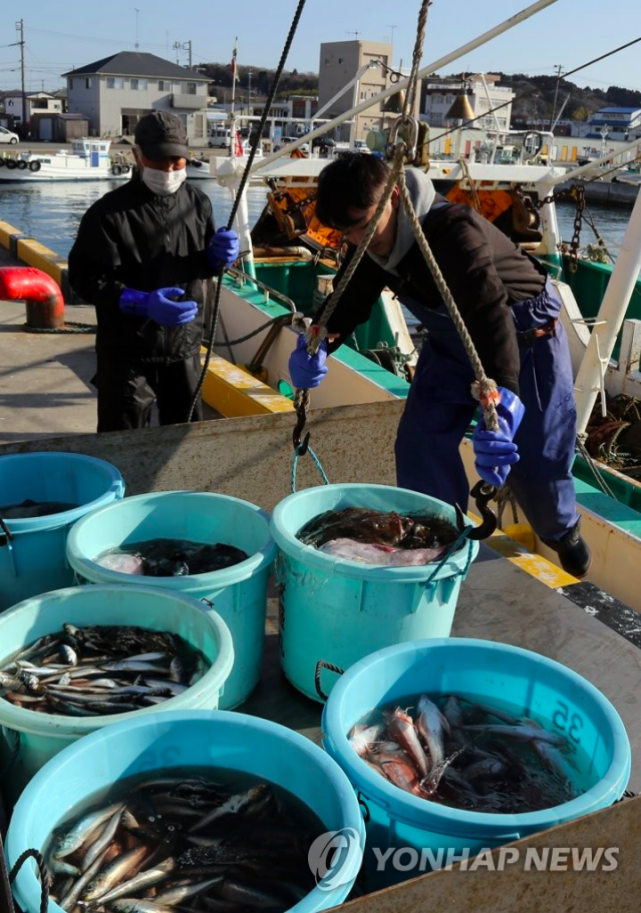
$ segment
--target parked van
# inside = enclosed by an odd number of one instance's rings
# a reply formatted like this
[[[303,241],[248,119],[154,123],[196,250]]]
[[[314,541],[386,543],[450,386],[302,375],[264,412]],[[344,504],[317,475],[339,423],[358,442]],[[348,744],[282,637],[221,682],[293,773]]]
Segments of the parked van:
[[[211,148],[215,147],[230,148],[231,144],[231,130],[221,125],[214,125],[210,132],[208,145]]]

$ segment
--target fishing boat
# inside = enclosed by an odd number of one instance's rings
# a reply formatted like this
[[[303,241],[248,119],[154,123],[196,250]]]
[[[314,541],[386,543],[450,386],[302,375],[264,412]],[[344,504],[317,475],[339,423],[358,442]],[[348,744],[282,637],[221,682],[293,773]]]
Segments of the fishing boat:
[[[578,256],[577,242],[566,244],[560,236],[555,211],[555,187],[568,181],[568,170],[537,159],[528,160],[525,142],[520,156],[506,165],[433,159],[423,167],[440,191],[453,201],[469,203],[496,223],[524,248],[547,265],[563,301],[562,318],[569,337],[574,371],[581,384],[576,397],[585,403],[596,389],[605,401],[623,395],[641,399],[641,374],[637,363],[641,342],[635,318],[641,315],[641,281],[635,277],[630,286],[630,265],[624,280],[617,280],[614,265]],[[244,250],[254,250],[241,271],[229,271],[221,293],[219,335],[214,350],[218,356],[243,366],[291,404],[293,394],[287,362],[295,341],[294,332],[331,290],[340,239],[320,225],[313,214],[316,179],[326,162],[318,159],[284,159],[277,153],[256,165],[251,178],[261,178],[269,188],[267,209],[250,232],[241,207],[238,225]],[[641,547],[641,483],[621,471],[621,460],[613,466],[596,458],[606,454],[613,433],[625,423],[626,417],[613,424],[610,438],[604,429],[582,446],[573,467],[584,536],[595,552],[590,579],[641,611],[633,574]],[[328,378],[311,396],[314,408],[406,398],[418,348],[399,303],[388,291],[383,293],[370,321],[330,358]],[[590,343],[593,328],[604,326],[599,312],[609,286],[609,302],[616,300],[619,317],[610,309],[606,329],[615,326],[614,341],[627,310],[621,337],[609,357]],[[243,163],[229,159],[216,161],[219,181],[235,192]],[[471,483],[477,480],[471,441],[465,440],[461,450]],[[555,556],[530,531],[522,540],[554,562]],[[570,171],[572,178],[587,175],[603,163],[601,159]],[[521,534],[518,511],[510,528]],[[640,144],[641,140],[622,149],[623,155]],[[590,431],[585,415],[580,432]],[[214,394],[211,405],[221,408]]]
[[[125,153],[110,154],[111,140],[82,138],[71,140],[71,151],[60,150],[52,153],[33,153],[29,151],[22,152],[15,156],[0,157],[0,182],[9,183],[26,183],[60,181],[109,180],[125,180],[131,177],[134,161]],[[212,179],[209,161],[203,157],[194,157],[187,162],[186,170],[188,179],[195,180]]]
[[[71,140],[71,152],[62,150],[50,153],[33,153],[28,151],[19,153],[17,157],[0,158],[0,182],[20,182],[104,180],[125,179],[130,176],[132,165],[122,157],[114,157],[109,155],[111,140],[102,139],[79,138]]]

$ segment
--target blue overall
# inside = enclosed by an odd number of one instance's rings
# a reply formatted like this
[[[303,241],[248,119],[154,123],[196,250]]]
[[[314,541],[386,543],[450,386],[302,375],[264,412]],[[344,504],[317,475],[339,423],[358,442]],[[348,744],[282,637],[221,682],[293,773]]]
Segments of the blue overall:
[[[401,301],[428,330],[399,427],[395,448],[398,485],[436,497],[448,503],[467,507],[469,489],[458,447],[476,413],[477,405],[469,392],[474,376],[462,344],[444,304],[437,310],[431,310],[416,300],[401,297]],[[525,407],[525,414],[515,438],[521,460],[511,467],[507,483],[537,534],[544,539],[558,540],[578,523],[579,516],[576,510],[574,485],[571,473],[576,435],[576,414],[570,353],[564,327],[558,321],[555,335],[537,338],[531,346],[520,345],[520,397]],[[517,333],[543,326],[559,315],[561,305],[550,280],[537,298],[512,304],[511,310]]]

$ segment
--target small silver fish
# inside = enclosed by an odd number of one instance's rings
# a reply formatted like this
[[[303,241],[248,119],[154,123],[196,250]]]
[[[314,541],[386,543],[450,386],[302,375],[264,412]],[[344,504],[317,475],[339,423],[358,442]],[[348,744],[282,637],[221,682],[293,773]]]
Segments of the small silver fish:
[[[430,754],[431,764],[433,768],[439,767],[444,762],[444,742],[445,734],[450,728],[447,720],[438,708],[426,695],[421,695],[418,704],[418,714],[416,725],[419,733]]]
[[[159,883],[167,879],[171,873],[176,867],[176,860],[170,857],[154,867],[138,874],[128,881],[123,883],[103,894],[100,898],[100,905],[112,904],[112,901],[130,894],[134,894],[144,889]]]
[[[99,899],[109,890],[125,878],[128,873],[136,869],[143,860],[149,851],[145,845],[134,848],[123,855],[115,858],[99,873],[97,877],[88,884],[82,895],[82,899],[86,902]]]
[[[111,845],[121,820],[123,810],[121,807],[107,823],[106,826],[98,838],[90,846],[85,855],[82,866],[84,872],[103,851]]]
[[[56,839],[52,854],[53,858],[60,860],[82,846],[94,829],[98,827],[124,807],[122,802],[118,802],[86,815],[69,830],[65,832]]]

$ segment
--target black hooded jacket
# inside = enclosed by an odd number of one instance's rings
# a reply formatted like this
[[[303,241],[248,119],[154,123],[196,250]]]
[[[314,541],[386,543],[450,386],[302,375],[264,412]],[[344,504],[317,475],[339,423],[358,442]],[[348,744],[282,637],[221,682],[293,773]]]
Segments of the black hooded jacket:
[[[453,204],[430,210],[422,221],[423,230],[472,338],[487,375],[503,386],[519,394],[520,359],[515,326],[509,310],[512,303],[537,297],[545,286],[546,273],[543,267],[527,255],[499,229],[465,205]],[[387,286],[401,298],[404,294],[430,309],[439,308],[442,300],[418,244],[414,243],[396,267],[397,275],[386,270],[368,255],[364,256],[328,324],[328,332],[340,334],[340,339],[329,347],[331,352],[345,341],[358,325],[367,321],[382,290]],[[334,282],[334,289],[356,248],[352,247]]]
[[[107,194],[91,206],[82,218],[77,237],[69,256],[68,271],[70,284],[83,299],[96,307],[98,326],[96,349],[99,354],[118,362],[167,363],[187,359],[198,352],[202,340],[204,296],[202,281],[216,272],[208,262],[205,251],[214,233],[211,201],[201,191],[186,182],[171,196],[160,196],[152,193],[136,173],[132,179]],[[168,287],[179,287],[185,290],[184,300],[194,300],[199,306],[198,314],[192,322],[176,327],[163,327],[151,320],[123,314],[119,308],[119,300],[124,287],[147,292]]]

